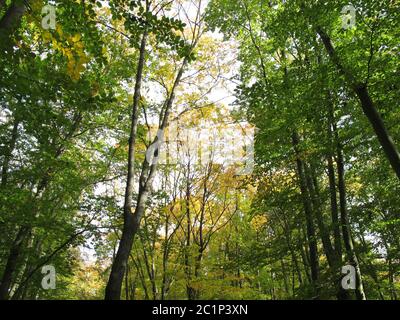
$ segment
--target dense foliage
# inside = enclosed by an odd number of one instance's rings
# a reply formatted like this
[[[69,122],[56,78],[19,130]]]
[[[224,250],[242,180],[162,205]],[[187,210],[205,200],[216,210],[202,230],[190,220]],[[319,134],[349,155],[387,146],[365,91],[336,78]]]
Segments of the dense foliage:
[[[174,0],[130,0],[88,1],[0,0],[0,247],[0,299],[223,299],[369,299],[398,300],[400,287],[400,151],[400,114],[398,110],[400,98],[400,5],[398,1],[353,0],[354,13],[341,10],[350,4],[346,1]],[[231,155],[252,149],[242,145],[239,132],[254,133],[254,169],[238,175],[239,161]],[[56,287],[50,291],[43,288],[42,267],[52,265],[56,272]],[[353,266],[356,286],[350,290],[343,288],[342,266]],[[232,150],[218,140],[219,135],[233,142]],[[54,25],[48,23],[54,8]]]

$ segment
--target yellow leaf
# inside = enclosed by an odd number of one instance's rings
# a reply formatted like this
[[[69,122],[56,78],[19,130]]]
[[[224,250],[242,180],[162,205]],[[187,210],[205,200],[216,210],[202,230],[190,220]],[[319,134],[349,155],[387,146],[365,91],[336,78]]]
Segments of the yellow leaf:
[[[57,33],[60,35],[61,38],[63,35],[63,31],[60,25],[58,24],[56,28]]]
[[[72,42],[76,43],[76,42],[80,41],[81,37],[81,35],[79,34],[75,34],[75,35],[71,37]]]

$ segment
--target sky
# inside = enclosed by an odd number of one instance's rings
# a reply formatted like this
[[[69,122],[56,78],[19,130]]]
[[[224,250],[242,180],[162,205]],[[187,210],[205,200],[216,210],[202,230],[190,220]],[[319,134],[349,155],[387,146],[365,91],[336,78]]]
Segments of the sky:
[[[235,97],[234,92],[238,82],[232,79],[234,75],[238,74],[240,65],[237,58],[238,51],[237,44],[231,40],[218,48],[218,54],[219,58],[225,60],[226,65],[229,65],[229,69],[224,71],[221,75],[221,80],[216,83],[210,92],[208,91],[203,103],[216,103],[229,112],[234,108]],[[210,130],[207,126],[207,122],[205,122],[205,129],[201,130],[200,137],[195,137],[190,141],[198,142],[196,138],[200,138],[205,141],[210,141],[215,140],[218,134],[219,143],[224,145],[218,150],[217,161],[221,163],[228,163],[233,154],[238,153],[232,149],[243,149],[243,143],[247,143],[251,147],[246,149],[252,151],[252,140],[254,132],[250,127],[246,135],[243,137],[243,128],[247,128],[248,123],[232,124],[227,131],[223,129],[216,134],[217,130]],[[80,248],[82,259],[87,264],[91,264],[95,262],[96,258],[94,249],[88,243]],[[184,6],[187,12],[188,19],[195,19],[197,12],[197,8],[193,5],[192,1],[186,1]],[[160,94],[160,90],[156,90],[152,83],[151,91],[147,89],[148,99],[156,101],[162,99],[162,95]],[[223,35],[217,31],[215,32],[208,32],[206,36],[223,42]],[[102,194],[107,193],[108,185],[99,185],[96,190],[96,194]],[[120,190],[121,194],[123,194],[125,179],[115,182]],[[133,93],[134,82],[126,87],[129,93]],[[208,0],[203,0],[202,4],[203,12],[206,7]],[[205,77],[204,83],[211,82],[212,79]],[[187,91],[192,89],[186,86],[183,90]],[[185,75],[191,74],[190,67]],[[185,16],[181,14],[181,19],[186,20]],[[155,179],[155,188],[157,188],[157,179]],[[175,105],[175,109],[180,107]],[[122,195],[121,197],[121,207],[122,205]],[[244,166],[249,164],[244,163]]]

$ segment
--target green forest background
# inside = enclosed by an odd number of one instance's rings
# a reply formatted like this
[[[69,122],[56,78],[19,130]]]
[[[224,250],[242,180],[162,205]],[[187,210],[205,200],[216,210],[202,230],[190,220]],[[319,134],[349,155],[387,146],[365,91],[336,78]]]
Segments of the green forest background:
[[[398,300],[400,292],[400,111],[400,0],[309,1],[223,0],[78,0],[72,1],[0,0],[0,299],[124,299],[128,300],[207,299],[319,299]],[[237,175],[238,162],[225,165],[212,156],[200,162],[179,133],[176,141],[164,139],[173,122],[180,128],[196,129],[204,122],[208,131],[219,126],[223,135],[228,125],[244,123],[254,129],[254,169],[246,174]],[[167,146],[178,145],[178,163],[156,161],[163,139]],[[42,267],[52,265],[56,271],[56,288],[44,290]],[[353,266],[355,287],[347,291],[343,286],[343,266]]]

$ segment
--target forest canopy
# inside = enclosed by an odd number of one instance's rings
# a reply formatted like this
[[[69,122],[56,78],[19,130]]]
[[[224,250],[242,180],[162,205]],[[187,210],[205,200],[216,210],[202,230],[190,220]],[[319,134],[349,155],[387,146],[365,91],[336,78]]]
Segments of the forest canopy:
[[[0,300],[301,300],[398,300],[400,296],[400,41],[400,2],[396,0],[311,1],[307,0],[271,1],[249,0],[0,0],[0,263]]]

